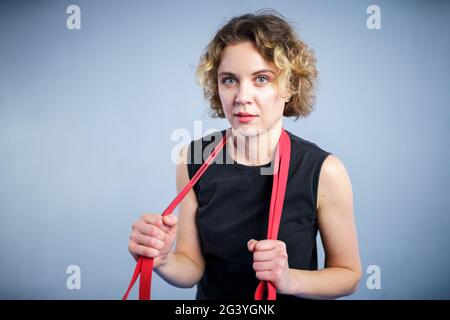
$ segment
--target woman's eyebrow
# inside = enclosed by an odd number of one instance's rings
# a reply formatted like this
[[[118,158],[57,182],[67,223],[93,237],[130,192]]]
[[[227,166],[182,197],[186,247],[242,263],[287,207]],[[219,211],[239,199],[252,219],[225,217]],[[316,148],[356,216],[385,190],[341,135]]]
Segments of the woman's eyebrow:
[[[273,70],[269,69],[263,69],[256,71],[251,74],[254,75],[265,72],[269,72],[275,75],[275,72]],[[236,76],[235,74],[231,72],[223,71],[218,74],[218,76],[225,75]]]

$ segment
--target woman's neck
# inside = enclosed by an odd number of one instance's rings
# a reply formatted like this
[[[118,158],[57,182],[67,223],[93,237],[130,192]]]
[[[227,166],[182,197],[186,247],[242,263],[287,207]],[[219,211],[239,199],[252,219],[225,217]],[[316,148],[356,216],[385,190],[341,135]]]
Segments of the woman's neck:
[[[251,166],[255,166],[267,164],[272,161],[282,129],[281,125],[268,129],[252,136],[248,136],[244,135],[237,130],[230,129],[227,144],[229,147],[230,156],[238,163]]]

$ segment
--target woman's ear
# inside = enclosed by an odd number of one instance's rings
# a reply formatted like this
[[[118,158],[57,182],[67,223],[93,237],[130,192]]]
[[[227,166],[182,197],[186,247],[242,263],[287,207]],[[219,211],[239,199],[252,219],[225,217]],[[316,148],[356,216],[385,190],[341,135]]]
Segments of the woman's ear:
[[[291,100],[292,94],[289,84],[287,79],[283,79],[279,84],[280,96],[286,101],[284,102],[288,102]]]

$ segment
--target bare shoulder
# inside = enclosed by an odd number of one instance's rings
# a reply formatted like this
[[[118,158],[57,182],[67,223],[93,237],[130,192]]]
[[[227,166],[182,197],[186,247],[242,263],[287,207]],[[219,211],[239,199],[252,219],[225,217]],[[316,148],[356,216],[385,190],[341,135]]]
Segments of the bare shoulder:
[[[354,271],[354,279],[355,287],[361,276],[361,265],[359,253],[356,228],[353,210],[353,199],[351,182],[345,166],[341,160],[333,155],[329,155],[323,163],[319,177],[318,204],[318,226],[325,253],[325,267],[339,267],[348,269]]]
[[[317,206],[318,211],[324,208],[339,204],[343,201],[352,201],[352,190],[350,178],[343,162],[339,158],[334,155],[330,154],[324,161],[320,172],[318,189]]]

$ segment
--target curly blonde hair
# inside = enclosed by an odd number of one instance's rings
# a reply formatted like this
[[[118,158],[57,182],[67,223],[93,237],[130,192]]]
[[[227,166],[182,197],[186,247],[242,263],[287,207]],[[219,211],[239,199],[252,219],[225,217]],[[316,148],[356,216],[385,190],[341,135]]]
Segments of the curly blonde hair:
[[[297,121],[299,117],[306,117],[312,112],[315,99],[315,87],[318,74],[314,52],[304,42],[300,40],[291,26],[279,13],[273,10],[264,10],[250,14],[246,14],[232,18],[218,31],[201,56],[197,71],[197,80],[202,85],[205,98],[209,101],[212,113],[210,115],[214,118],[225,118],[218,91],[218,76],[217,71],[221,61],[221,56],[226,46],[246,41],[251,41],[263,57],[275,64],[278,69],[278,75],[276,81],[278,88],[285,86],[289,95],[284,110],[283,115],[287,117],[295,116]]]

